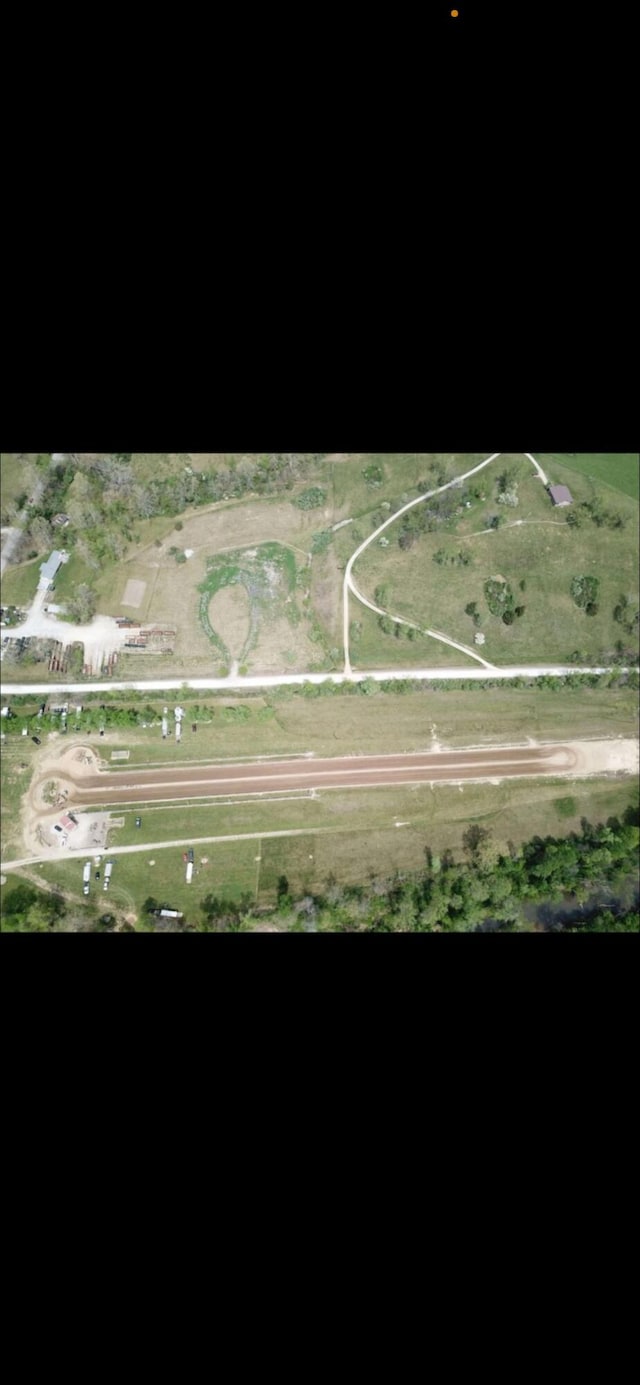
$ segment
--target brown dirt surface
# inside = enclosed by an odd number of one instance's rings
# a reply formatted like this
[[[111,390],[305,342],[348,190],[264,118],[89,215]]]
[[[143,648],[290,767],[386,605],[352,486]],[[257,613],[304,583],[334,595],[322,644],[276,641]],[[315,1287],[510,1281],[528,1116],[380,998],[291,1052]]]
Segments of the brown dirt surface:
[[[80,807],[237,794],[262,794],[288,788],[302,790],[416,783],[459,782],[467,780],[495,780],[532,775],[577,776],[611,773],[638,773],[638,741],[619,740],[604,741],[446,751],[402,755],[370,756],[221,765],[87,774],[77,780],[75,806]]]

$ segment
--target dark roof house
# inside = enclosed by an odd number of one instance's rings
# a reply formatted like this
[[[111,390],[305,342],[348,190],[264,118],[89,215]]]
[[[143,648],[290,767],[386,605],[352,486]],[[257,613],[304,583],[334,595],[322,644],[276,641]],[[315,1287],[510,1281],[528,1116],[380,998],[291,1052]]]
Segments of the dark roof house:
[[[568,488],[563,485],[548,486],[548,491],[554,505],[559,506],[565,506],[573,503],[573,498]]]

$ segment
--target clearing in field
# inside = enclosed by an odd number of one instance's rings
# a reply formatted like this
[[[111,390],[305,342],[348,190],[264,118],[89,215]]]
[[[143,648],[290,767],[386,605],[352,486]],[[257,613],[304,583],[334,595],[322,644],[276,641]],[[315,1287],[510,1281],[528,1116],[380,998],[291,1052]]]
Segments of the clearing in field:
[[[124,595],[121,605],[139,609],[146,591],[147,582],[134,579],[128,579]]]

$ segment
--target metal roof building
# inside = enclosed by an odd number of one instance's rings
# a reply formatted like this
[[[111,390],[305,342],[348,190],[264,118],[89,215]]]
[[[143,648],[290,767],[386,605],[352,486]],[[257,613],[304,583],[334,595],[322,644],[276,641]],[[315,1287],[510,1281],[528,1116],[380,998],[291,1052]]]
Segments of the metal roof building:
[[[40,585],[50,585],[53,581],[61,564],[63,563],[65,555],[58,550],[54,550],[47,561],[40,566]]]
[[[548,489],[551,498],[555,506],[565,506],[573,503],[573,498],[568,488],[563,485],[551,485]]]

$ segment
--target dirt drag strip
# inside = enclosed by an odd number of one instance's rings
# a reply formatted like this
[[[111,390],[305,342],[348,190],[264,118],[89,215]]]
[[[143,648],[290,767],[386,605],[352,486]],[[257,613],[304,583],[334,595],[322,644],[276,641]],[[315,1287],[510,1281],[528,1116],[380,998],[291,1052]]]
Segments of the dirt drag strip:
[[[467,780],[568,773],[578,765],[578,751],[570,744],[533,747],[432,752],[415,754],[297,760],[254,764],[234,764],[155,770],[131,770],[71,776],[74,783],[74,801],[79,808],[100,803],[105,805],[212,796],[231,793],[258,794],[285,788],[304,790],[419,783],[456,782]]]

